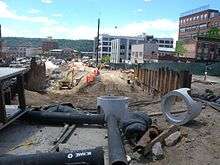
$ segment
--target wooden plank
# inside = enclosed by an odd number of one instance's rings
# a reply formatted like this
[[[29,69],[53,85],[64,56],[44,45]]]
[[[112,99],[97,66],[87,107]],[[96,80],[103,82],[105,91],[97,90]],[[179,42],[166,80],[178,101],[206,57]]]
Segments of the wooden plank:
[[[160,93],[161,96],[161,90],[162,76],[162,69],[160,67],[159,72],[158,83],[158,87],[157,88]]]
[[[172,71],[170,69],[168,72],[168,83],[167,92],[171,91],[172,89],[172,82],[173,84],[172,79]]]
[[[150,152],[153,145],[158,142],[161,142],[167,137],[173,133],[179,130],[180,127],[175,125],[171,125],[167,130],[165,130],[158,136],[154,139],[148,144],[147,145],[145,148],[144,153],[144,155],[148,154]]]
[[[149,84],[150,74],[150,70],[148,68],[147,73],[147,83],[148,93],[150,90]]]
[[[174,90],[178,88],[178,72],[174,72]]]
[[[163,90],[163,94],[162,92],[163,96],[166,92],[166,69],[163,69],[163,84],[162,86]]]

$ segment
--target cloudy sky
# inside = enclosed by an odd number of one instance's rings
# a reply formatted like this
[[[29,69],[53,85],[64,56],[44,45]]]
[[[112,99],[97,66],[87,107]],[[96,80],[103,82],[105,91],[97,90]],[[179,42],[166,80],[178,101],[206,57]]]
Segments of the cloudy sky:
[[[144,33],[158,37],[170,37],[177,38],[178,24],[178,20],[180,13],[205,5],[209,4],[211,8],[220,9],[220,0],[0,0],[0,23],[2,26],[2,36],[35,37],[44,37],[51,36],[54,38],[77,39],[93,39],[96,34],[97,18],[100,17],[101,21],[101,33],[106,33],[116,35],[138,35]]]

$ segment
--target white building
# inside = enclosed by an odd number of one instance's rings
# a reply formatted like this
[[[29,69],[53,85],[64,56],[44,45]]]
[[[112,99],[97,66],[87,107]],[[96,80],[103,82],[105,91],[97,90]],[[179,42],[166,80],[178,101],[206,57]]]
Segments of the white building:
[[[147,61],[157,61],[158,52],[158,48],[159,48],[158,44],[154,42],[148,42],[144,44],[140,44],[132,45],[131,50],[131,63],[143,63]]]
[[[169,48],[173,48],[173,38],[153,38],[153,36],[149,36],[144,34],[143,35],[131,37],[132,36],[114,36],[106,34],[101,34],[99,38],[99,43],[98,50],[99,58],[103,58],[101,57],[105,55],[110,55],[112,56],[111,61],[117,62],[120,62],[120,57],[122,62],[130,59],[130,57],[129,46],[131,50],[131,44],[137,44],[136,40],[139,43],[143,43],[148,40],[150,39],[154,39],[157,43],[159,47]],[[122,49],[119,49],[119,46],[112,46],[112,43],[116,44],[114,45],[120,44],[122,47]],[[94,43],[94,53],[96,49],[96,44],[97,40],[95,38]],[[121,58],[119,54],[121,54],[121,56],[126,56],[122,58]],[[123,44],[126,42],[127,42],[127,44]],[[112,47],[114,50],[112,52]],[[125,54],[125,55],[123,54],[124,52]]]
[[[102,58],[102,56],[107,55],[111,55],[111,41],[115,39],[127,39],[144,40],[144,38],[140,36],[141,37],[136,36],[138,37],[121,36],[114,36],[106,34],[101,34],[99,38],[99,44],[98,49],[99,49],[98,53],[100,58]],[[96,38],[94,41],[94,53],[96,49]]]
[[[110,62],[115,63],[128,63],[130,61],[131,55],[131,45],[141,43],[143,43],[143,38],[137,37],[129,37],[125,38],[115,39],[111,41],[111,57]]]

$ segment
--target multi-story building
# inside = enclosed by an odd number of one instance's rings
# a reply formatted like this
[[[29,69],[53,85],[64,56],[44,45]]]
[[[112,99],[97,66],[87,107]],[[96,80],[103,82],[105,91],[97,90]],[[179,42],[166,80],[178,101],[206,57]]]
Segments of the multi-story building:
[[[56,41],[52,40],[52,37],[49,37],[43,41],[42,44],[42,48],[43,52],[47,52],[53,49],[58,49],[58,43]]]
[[[173,38],[153,38],[153,36],[143,35],[133,37],[127,36],[114,36],[106,34],[102,34],[101,36],[100,34],[98,50],[99,58],[102,58],[102,56],[107,55],[111,55],[111,62],[117,62],[115,63],[121,62],[125,62],[130,60],[131,54],[131,45],[134,44],[144,43],[150,39],[154,39],[157,43],[159,47],[169,48],[173,48]],[[94,51],[95,53],[96,43],[97,45],[97,40],[95,37],[94,44]],[[114,46],[111,45],[114,44]]]
[[[140,44],[132,45],[131,52],[131,63],[143,63],[149,61],[157,61],[158,53],[158,49],[159,47],[156,41],[154,40],[152,41],[148,41],[144,43]]]
[[[113,63],[117,63],[126,62],[130,61],[131,57],[131,46],[134,44],[143,43],[143,38],[135,37],[129,37],[125,38],[115,39],[111,41],[111,57],[110,61]]]
[[[191,40],[199,34],[200,35],[206,35],[210,28],[216,27],[220,29],[220,12],[217,10],[209,9],[208,6],[205,6],[200,8],[192,10],[188,12],[182,13],[180,18],[179,19],[179,40],[186,41],[186,42]]]
[[[164,48],[173,48],[173,38],[155,38],[159,47]]]
[[[179,19],[179,40],[183,42],[186,49],[186,53],[184,55],[185,58],[200,60],[220,60],[220,39],[209,37],[207,35],[210,30],[214,28],[216,28],[220,30],[220,13],[218,10],[210,9],[206,6],[203,7],[199,8],[182,14],[180,18]]]

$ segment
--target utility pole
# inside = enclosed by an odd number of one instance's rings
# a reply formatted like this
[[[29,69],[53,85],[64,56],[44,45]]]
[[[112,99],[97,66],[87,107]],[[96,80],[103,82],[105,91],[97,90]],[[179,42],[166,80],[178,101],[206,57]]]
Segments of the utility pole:
[[[99,45],[99,37],[100,23],[100,18],[98,18],[98,27],[97,36],[96,41],[97,39],[96,48],[96,67],[98,67],[98,57],[99,59],[98,55],[99,57],[98,52],[99,47],[98,49]]]
[[[1,27],[1,23],[0,26],[0,59],[3,58],[2,55],[2,40]]]

